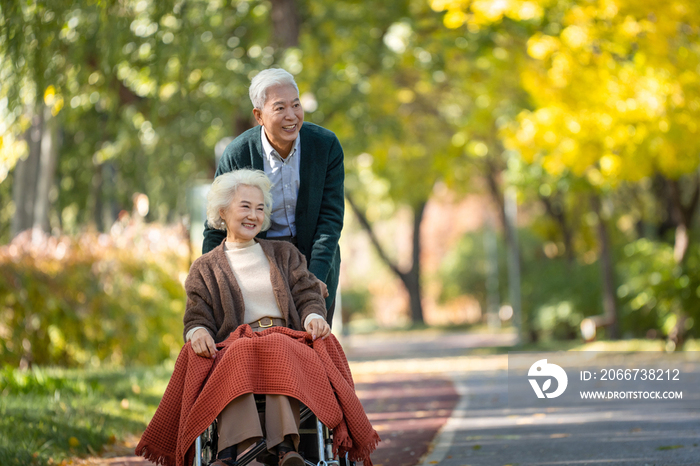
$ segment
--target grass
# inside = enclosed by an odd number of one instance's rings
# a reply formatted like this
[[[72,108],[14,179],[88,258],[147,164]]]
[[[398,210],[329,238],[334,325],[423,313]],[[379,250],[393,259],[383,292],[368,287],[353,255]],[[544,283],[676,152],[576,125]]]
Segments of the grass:
[[[98,454],[108,445],[119,441],[129,434],[140,434],[145,428],[159,403],[172,371],[172,363],[152,368],[143,368],[100,370],[38,369],[27,371],[6,368],[0,371],[0,463],[4,466],[40,466],[67,463],[70,458]]]

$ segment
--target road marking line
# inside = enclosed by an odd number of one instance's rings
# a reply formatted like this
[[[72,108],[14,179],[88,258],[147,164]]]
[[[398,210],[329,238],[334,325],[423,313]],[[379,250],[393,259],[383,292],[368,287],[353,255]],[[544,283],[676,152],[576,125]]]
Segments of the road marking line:
[[[455,390],[460,398],[450,417],[442,427],[429,447],[429,453],[422,460],[418,466],[429,466],[438,464],[444,460],[453,444],[456,432],[462,427],[462,421],[469,405],[468,398],[468,389],[464,380],[465,374],[456,374],[452,372],[448,374],[454,385]]]

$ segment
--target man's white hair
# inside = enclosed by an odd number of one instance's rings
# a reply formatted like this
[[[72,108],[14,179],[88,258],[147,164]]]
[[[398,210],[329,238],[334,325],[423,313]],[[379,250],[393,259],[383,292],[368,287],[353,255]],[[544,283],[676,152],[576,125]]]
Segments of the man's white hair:
[[[207,196],[207,222],[209,227],[221,230],[226,230],[226,225],[220,214],[220,210],[226,210],[229,206],[239,186],[250,186],[259,188],[262,192],[264,200],[264,219],[261,231],[267,230],[271,224],[270,218],[272,205],[271,182],[265,173],[261,170],[243,169],[239,169],[216,177]]]
[[[254,108],[262,110],[266,101],[268,88],[277,85],[292,85],[298,94],[299,90],[294,78],[290,73],[283,69],[277,68],[271,68],[262,71],[255,76],[251,81],[249,89],[249,96]]]

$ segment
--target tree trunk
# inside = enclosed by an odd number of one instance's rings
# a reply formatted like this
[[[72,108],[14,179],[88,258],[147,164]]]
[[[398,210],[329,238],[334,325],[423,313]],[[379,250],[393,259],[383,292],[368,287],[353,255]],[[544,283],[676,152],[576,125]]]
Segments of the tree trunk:
[[[102,180],[102,200],[103,198],[102,222],[105,227],[105,231],[108,231],[118,218],[119,210],[116,200],[116,187],[115,187],[117,172],[115,165],[111,162],[105,162],[102,166],[101,174]]]
[[[682,264],[685,260],[690,243],[689,231],[692,225],[692,221],[697,207],[700,196],[700,181],[696,175],[695,181],[690,199],[686,206],[684,204],[681,189],[678,180],[669,180],[668,183],[672,210],[671,215],[676,226],[674,246],[674,259],[678,264]]]
[[[40,142],[43,125],[43,115],[34,115],[32,119],[32,124],[25,135],[28,147],[28,154],[26,158],[18,160],[15,168],[15,172],[13,184],[13,199],[15,206],[15,210],[11,227],[11,237],[14,237],[21,232],[31,228],[34,216],[34,197],[36,193],[36,183],[38,176],[38,171],[40,156]]]
[[[58,139],[57,122],[51,115],[51,111],[48,107],[44,107],[44,126],[41,141],[41,150],[39,168],[39,178],[37,181],[37,187],[34,212],[33,227],[38,228],[48,233],[50,232],[49,214],[50,206],[50,196],[55,180],[55,176],[58,158],[58,151],[59,143]]]
[[[409,295],[409,302],[411,319],[414,324],[424,324],[422,301],[421,274],[420,261],[421,243],[420,234],[420,227],[423,217],[426,201],[422,202],[414,210],[412,248],[412,262],[411,269],[407,271],[400,270],[395,262],[390,259],[376,237],[371,225],[363,212],[354,201],[352,195],[346,191],[345,195],[349,205],[355,214],[364,230],[366,231],[372,243],[382,262],[386,264],[393,273],[400,279]]]
[[[508,269],[508,283],[510,303],[513,311],[513,323],[516,329],[518,337],[518,344],[524,342],[526,333],[524,330],[526,326],[522,311],[521,262],[520,251],[518,239],[517,218],[517,192],[514,187],[510,187],[504,194],[503,198],[504,202],[504,212],[506,220],[505,226],[507,245]],[[531,312],[527,319],[527,327],[531,330],[533,330],[531,323],[534,316]]]
[[[519,344],[527,339],[537,342],[538,336],[532,329],[531,321],[534,315],[522,316],[522,299],[521,292],[522,260],[520,254],[517,233],[517,203],[514,198],[509,210],[506,202],[506,194],[500,189],[497,178],[498,170],[493,160],[487,159],[484,174],[491,197],[498,207],[499,218],[503,228],[507,250],[508,264],[508,281],[509,295],[513,312],[513,321],[518,333]],[[513,218],[513,223],[509,219],[509,211]]]
[[[563,237],[566,258],[569,265],[573,265],[575,258],[573,248],[573,236],[570,225],[568,223],[564,209],[561,205],[555,205],[549,197],[544,196],[540,196],[540,199],[544,205],[547,213],[558,223]]]
[[[600,245],[600,259],[602,282],[602,295],[603,315],[593,319],[597,326],[604,326],[608,328],[610,333],[610,338],[615,339],[619,338],[618,329],[618,323],[615,293],[614,268],[613,268],[609,236],[606,223],[601,214],[601,204],[600,199],[597,195],[593,195],[591,199],[592,207],[598,218],[597,232]]]
[[[51,118],[50,109],[42,105],[32,119],[32,125],[26,134],[29,151],[27,158],[17,163],[13,187],[13,198],[16,208],[12,222],[11,233],[12,237],[28,229],[36,229],[46,232],[50,232],[49,218],[50,200],[50,192],[54,182],[58,154],[57,133],[54,120]]]
[[[508,228],[508,221],[506,217],[505,203],[503,194],[498,184],[497,175],[497,170],[493,162],[487,160],[486,163],[485,176],[489,193],[493,201],[498,206],[499,218],[501,225],[505,232],[506,236],[510,235]]]
[[[102,164],[92,164],[93,173],[90,191],[90,197],[88,198],[87,209],[92,215],[89,221],[93,224],[97,231],[104,232],[106,227],[103,221],[103,189]],[[107,228],[112,226],[110,224]]]
[[[685,269],[685,263],[690,244],[690,237],[689,232],[698,204],[700,197],[700,176],[696,175],[690,198],[688,203],[684,206],[683,199],[680,185],[678,180],[668,180],[669,191],[672,208],[671,216],[676,224],[674,246],[674,259],[676,263]],[[686,332],[685,325],[687,318],[685,311],[679,306],[676,312],[676,323],[674,327],[670,332],[668,336],[669,340],[673,343],[675,349],[680,351],[685,341]]]
[[[273,28],[273,37],[278,46],[284,49],[291,47],[297,47],[300,29],[300,18],[297,10],[297,6],[295,0],[271,0],[272,9],[271,10],[271,16]]]
[[[412,249],[412,265],[410,270],[405,274],[403,281],[409,294],[410,309],[412,322],[415,324],[424,324],[423,310],[422,306],[421,267],[420,257],[421,249],[420,228],[426,204],[426,202],[421,202],[414,210]]]

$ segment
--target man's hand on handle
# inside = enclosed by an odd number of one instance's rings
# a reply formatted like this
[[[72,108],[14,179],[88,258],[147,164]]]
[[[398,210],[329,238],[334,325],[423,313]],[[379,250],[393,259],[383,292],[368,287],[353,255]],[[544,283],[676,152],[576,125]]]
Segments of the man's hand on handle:
[[[324,299],[328,297],[329,295],[328,289],[326,284],[322,281],[319,280],[322,295]]]
[[[214,358],[217,352],[214,339],[206,329],[202,328],[195,331],[190,340],[193,349],[197,355],[208,358]]]

